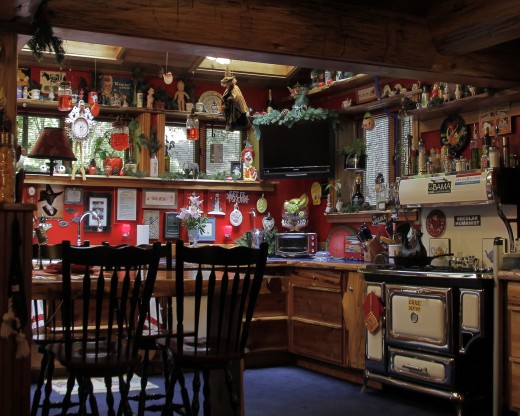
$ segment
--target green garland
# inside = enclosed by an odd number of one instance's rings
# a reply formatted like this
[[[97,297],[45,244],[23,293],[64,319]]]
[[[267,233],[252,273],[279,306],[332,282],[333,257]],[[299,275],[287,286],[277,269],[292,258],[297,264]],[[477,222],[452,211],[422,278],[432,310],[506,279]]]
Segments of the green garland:
[[[333,123],[333,127],[335,128],[339,122],[338,117],[338,112],[321,108],[316,108],[308,107],[306,108],[294,108],[290,110],[286,109],[281,111],[274,110],[270,113],[264,114],[260,114],[253,116],[253,128],[255,136],[259,139],[261,135],[260,126],[264,125],[277,124],[291,128],[295,123],[303,121],[318,121],[330,119]]]

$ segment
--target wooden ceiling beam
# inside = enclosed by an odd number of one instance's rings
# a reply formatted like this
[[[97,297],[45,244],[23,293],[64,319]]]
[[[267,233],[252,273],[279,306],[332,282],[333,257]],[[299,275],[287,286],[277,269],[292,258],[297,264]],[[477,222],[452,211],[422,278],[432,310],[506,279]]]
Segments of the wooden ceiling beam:
[[[403,12],[405,0],[401,1],[399,13],[391,10],[392,2],[378,3],[389,9],[377,13],[375,7],[369,10],[358,2],[324,0],[316,8],[316,3],[310,0],[295,2],[241,0],[176,2],[133,0],[130,7],[127,0],[98,0],[94,3],[74,0],[49,0],[49,8],[53,15],[52,23],[56,35],[65,39],[198,56],[223,56],[228,58],[298,66],[306,68],[326,68],[385,76],[437,80],[500,88],[504,88],[520,84],[519,65],[515,57],[483,53],[478,49],[517,37],[520,8],[519,0],[496,0],[489,6],[482,0],[439,1],[423,12],[426,16]],[[78,16],[81,16],[81,30],[78,30]],[[473,41],[477,46],[468,46]]]
[[[507,42],[518,39],[520,34],[520,2],[516,0],[496,0],[491,2],[487,0],[464,0],[455,2],[443,2],[431,9],[427,17],[433,41],[439,53],[450,55],[463,55],[492,47]]]

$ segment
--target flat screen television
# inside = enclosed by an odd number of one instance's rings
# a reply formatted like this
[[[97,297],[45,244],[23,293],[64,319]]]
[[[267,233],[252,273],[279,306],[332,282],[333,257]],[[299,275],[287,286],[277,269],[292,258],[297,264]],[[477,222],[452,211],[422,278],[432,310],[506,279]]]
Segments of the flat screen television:
[[[335,133],[332,122],[326,121],[315,121],[311,122],[299,122],[290,127],[274,124],[260,126],[259,157],[260,175],[262,179],[299,177],[333,177],[335,170]]]

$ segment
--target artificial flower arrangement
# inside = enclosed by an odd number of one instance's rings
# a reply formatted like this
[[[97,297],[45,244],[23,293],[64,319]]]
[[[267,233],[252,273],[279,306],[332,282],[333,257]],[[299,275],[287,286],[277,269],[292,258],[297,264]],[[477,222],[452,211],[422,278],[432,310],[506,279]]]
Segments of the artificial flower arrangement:
[[[200,233],[204,232],[207,219],[207,216],[203,215],[203,212],[201,208],[202,201],[201,201],[199,196],[192,195],[188,197],[190,201],[190,205],[186,208],[182,208],[178,218],[182,220],[185,227],[189,230],[196,230]]]

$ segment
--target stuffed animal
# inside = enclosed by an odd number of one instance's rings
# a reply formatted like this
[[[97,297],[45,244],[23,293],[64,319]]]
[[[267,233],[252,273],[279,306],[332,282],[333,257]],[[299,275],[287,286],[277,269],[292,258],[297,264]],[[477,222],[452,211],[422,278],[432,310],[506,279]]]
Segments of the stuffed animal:
[[[226,130],[240,130],[249,128],[250,126],[247,116],[249,110],[241,91],[237,85],[235,77],[230,74],[227,69],[226,75],[221,81],[222,86],[226,87],[223,96],[224,113],[226,121]]]

